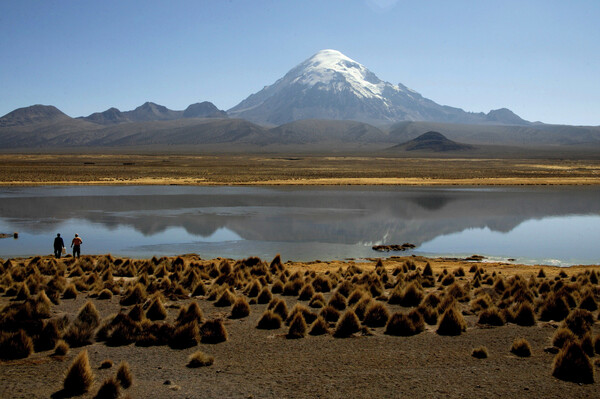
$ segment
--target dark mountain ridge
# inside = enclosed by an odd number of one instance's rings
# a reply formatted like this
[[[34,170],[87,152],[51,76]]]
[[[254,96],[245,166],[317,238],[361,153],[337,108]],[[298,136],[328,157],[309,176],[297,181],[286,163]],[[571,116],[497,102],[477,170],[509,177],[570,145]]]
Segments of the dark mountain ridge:
[[[464,151],[474,149],[474,147],[470,145],[456,142],[448,139],[441,133],[433,131],[429,131],[407,142],[394,146],[389,150],[417,151],[428,152],[441,152]]]

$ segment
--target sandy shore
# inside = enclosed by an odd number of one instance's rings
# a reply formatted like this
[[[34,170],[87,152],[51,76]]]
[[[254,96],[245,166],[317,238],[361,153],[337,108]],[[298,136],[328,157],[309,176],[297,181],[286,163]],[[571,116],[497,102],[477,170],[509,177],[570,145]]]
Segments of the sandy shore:
[[[22,324],[37,346],[37,328],[68,318],[58,331],[72,346],[65,356],[54,356],[53,345],[20,358],[0,360],[0,398],[94,397],[105,379],[113,377],[121,360],[129,363],[134,385],[121,391],[121,397],[210,398],[293,398],[452,397],[547,397],[552,398],[597,397],[597,382],[578,384],[553,377],[553,363],[558,356],[553,337],[564,322],[543,316],[551,295],[564,295],[572,312],[591,296],[598,303],[600,266],[578,266],[563,268],[413,257],[393,257],[377,265],[377,258],[367,262],[261,262],[256,259],[237,261],[221,259],[204,260],[193,254],[170,258],[133,260],[103,256],[83,256],[78,262],[69,257],[58,262],[49,257],[2,260],[0,327],[8,334],[15,325],[14,310],[28,303],[41,303],[39,291],[44,290],[53,301],[38,327],[30,320]],[[358,329],[345,339],[336,336],[340,324],[331,319],[324,324],[329,331],[322,335],[307,334],[298,339],[288,339],[291,328],[284,323],[278,328],[265,330],[256,327],[270,305],[257,299],[259,289],[286,303],[288,315],[296,305],[303,307],[308,330],[317,314],[325,318],[324,308],[338,307],[341,318],[351,310],[361,316]],[[179,326],[180,308],[196,302],[203,315],[190,345],[176,345],[171,341],[149,347],[141,344],[153,325]],[[431,308],[439,320],[426,322],[414,335],[397,336],[386,333],[389,326],[374,323],[368,309],[374,305],[385,308],[390,316],[395,313],[422,312],[433,296],[442,301]],[[86,393],[74,394],[63,391],[63,379],[76,356],[86,350],[94,380]],[[80,343],[69,331],[80,327],[78,314],[88,301],[98,311],[100,320],[88,342]],[[453,336],[439,334],[444,308],[455,308],[464,320],[463,330]],[[228,334],[224,343],[203,343],[205,324],[218,319]],[[532,326],[521,325],[517,318],[520,301],[530,302],[535,313]],[[187,368],[189,356],[199,350],[215,358],[212,366]],[[249,315],[234,319],[225,289],[237,300],[248,304]],[[130,320],[131,339],[115,338],[118,312]],[[501,322],[495,326],[480,322],[485,301],[500,314]],[[510,352],[516,338],[526,338],[531,348],[530,357],[519,357]],[[157,297],[165,308],[165,320],[149,321],[149,308]],[[397,303],[391,298],[409,298],[408,287],[415,284],[422,297],[412,303]],[[597,342],[599,338],[598,310],[593,310],[588,335]],[[472,356],[473,349],[485,346],[488,358],[479,359]],[[593,351],[588,359],[597,376],[600,363]],[[17,299],[23,282],[32,287],[29,294]],[[69,283],[76,287],[76,297],[67,296]],[[131,301],[136,283],[143,294]],[[107,358],[114,364],[109,368],[99,367]],[[110,298],[102,298],[103,289],[111,290]],[[105,326],[107,341],[98,334]],[[321,294],[323,304],[312,303]]]

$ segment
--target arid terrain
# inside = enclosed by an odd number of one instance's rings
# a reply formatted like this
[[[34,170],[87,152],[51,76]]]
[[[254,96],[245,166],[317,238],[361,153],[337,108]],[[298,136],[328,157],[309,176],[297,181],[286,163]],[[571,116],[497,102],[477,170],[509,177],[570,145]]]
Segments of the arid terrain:
[[[219,398],[466,397],[597,397],[600,342],[597,304],[600,299],[600,266],[576,266],[568,268],[515,265],[462,260],[394,257],[382,261],[282,263],[277,256],[272,262],[251,258],[241,261],[222,259],[204,260],[193,254],[174,258],[126,259],[107,255],[55,260],[49,257],[1,260],[1,286],[0,394],[1,398],[94,397],[107,379],[113,378],[99,397],[110,397],[108,388],[119,389],[121,397]],[[187,367],[190,356],[200,350],[215,362],[205,367]],[[63,382],[72,363],[85,350],[90,361],[70,372],[68,382]],[[131,388],[119,370],[122,360],[128,363],[132,381]],[[520,338],[527,340],[512,352],[511,347]],[[485,353],[487,358],[476,358],[476,353]]]
[[[285,185],[295,184],[306,185],[356,184],[421,185],[581,185],[600,184],[600,159],[563,159],[431,158],[406,158],[379,156],[351,156],[255,155],[204,155],[134,154],[112,155],[90,154],[83,155],[55,154],[0,154],[0,185],[104,184],[159,184],[214,185],[222,184]]]

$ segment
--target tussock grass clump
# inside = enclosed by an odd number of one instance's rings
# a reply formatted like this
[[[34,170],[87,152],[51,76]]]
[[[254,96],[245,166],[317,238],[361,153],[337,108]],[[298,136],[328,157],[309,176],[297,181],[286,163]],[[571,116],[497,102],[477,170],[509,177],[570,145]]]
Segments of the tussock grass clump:
[[[578,342],[570,341],[564,346],[554,358],[552,375],[562,380],[578,383],[594,383],[594,370],[589,358],[587,356]]]
[[[400,304],[405,307],[415,307],[419,305],[423,299],[424,295],[423,290],[414,282],[409,283],[402,291],[400,300]]]
[[[98,293],[97,299],[102,300],[107,300],[112,299],[113,295],[113,294],[109,289],[105,288]]]
[[[279,294],[283,293],[284,285],[282,281],[280,280],[278,280],[274,282],[271,288],[271,293],[274,294]]]
[[[319,314],[322,318],[328,322],[336,322],[338,321],[340,316],[340,312],[332,306],[328,305],[322,309]]]
[[[63,340],[58,340],[55,346],[53,355],[58,356],[64,356],[68,353],[69,349],[70,349],[68,344]]]
[[[203,315],[202,311],[197,302],[193,301],[186,307],[185,305],[181,305],[179,313],[176,319],[176,323],[182,325],[194,321],[200,324],[203,320]]]
[[[169,347],[176,349],[185,349],[194,346],[198,344],[199,329],[198,324],[196,320],[186,323],[176,327],[169,341]]]
[[[146,312],[146,317],[150,320],[165,320],[167,316],[167,311],[159,297],[155,297],[152,301]]]
[[[588,333],[582,337],[579,341],[584,351],[590,358],[594,356],[595,355],[594,350],[591,333]]]
[[[133,377],[131,372],[130,367],[127,361],[122,361],[119,366],[117,370],[116,378],[119,383],[122,387],[126,389],[131,386],[133,381]]]
[[[94,375],[90,366],[87,350],[83,350],[76,357],[68,370],[63,383],[64,391],[73,394],[82,394],[88,391],[94,380]]]
[[[367,309],[369,305],[373,302],[373,300],[369,295],[365,295],[356,305],[355,304],[354,311],[360,320],[363,320]]]
[[[238,319],[246,317],[250,314],[250,306],[247,301],[244,297],[237,297],[232,307],[231,312],[230,318],[234,319]]]
[[[87,301],[84,306],[80,310],[76,318],[75,322],[89,325],[93,327],[98,327],[100,320],[100,315],[96,308],[91,301]]]
[[[430,263],[428,262],[427,261],[426,265],[423,270],[422,275],[425,276],[433,276],[433,271]]]
[[[220,295],[217,299],[214,304],[214,306],[219,307],[227,307],[232,305],[235,301],[236,297],[229,289],[225,289]]]
[[[0,358],[8,360],[11,359],[17,359],[26,358],[33,352],[34,348],[32,339],[26,334],[24,330],[21,329],[14,333],[6,332],[0,332]]]
[[[594,312],[598,309],[598,305],[594,297],[594,295],[590,292],[588,292],[583,298],[579,304],[579,308]]]
[[[271,302],[269,304],[267,308],[268,310],[272,310],[275,313],[279,315],[282,320],[283,320],[287,319],[288,315],[288,309],[285,300],[276,298],[273,298]]]
[[[591,331],[592,326],[594,323],[594,316],[590,311],[582,309],[575,309],[571,311],[564,321],[564,325],[572,331],[576,335],[580,337]]]
[[[292,339],[304,338],[306,334],[307,330],[307,326],[302,312],[296,312],[290,324],[289,331],[285,338]]]
[[[566,301],[563,296],[558,296],[553,293],[549,293],[542,307],[540,315],[540,319],[544,321],[554,320],[557,321],[561,321],[568,316],[570,310],[568,305]]]
[[[447,274],[442,278],[441,283],[443,286],[447,286],[452,284],[455,282],[455,278],[454,275],[450,274]]]
[[[257,329],[279,329],[282,323],[282,319],[280,315],[271,310],[266,310],[263,314],[257,325]]]
[[[285,323],[289,325],[293,320],[293,319],[297,313],[301,313],[307,324],[311,323],[317,318],[317,314],[311,312],[309,308],[302,304],[296,303],[292,309],[289,313]]]
[[[436,325],[438,321],[438,317],[439,315],[437,309],[434,308],[429,305],[425,305],[421,304],[417,309],[417,310],[422,316],[425,322],[429,325]]]
[[[192,291],[192,296],[194,297],[198,296],[202,296],[206,295],[207,291],[206,285],[201,281],[199,281],[195,286],[193,290]]]
[[[346,309],[346,298],[341,294],[337,291],[331,296],[331,297],[329,301],[328,302],[328,306],[331,306],[340,311]]]
[[[360,322],[356,314],[352,309],[348,309],[341,317],[337,322],[335,330],[333,336],[337,338],[343,338],[348,337],[360,330],[361,326]]]
[[[536,323],[536,319],[535,312],[532,305],[528,302],[523,302],[518,308],[514,317],[514,321],[517,325],[524,326],[534,326]]]
[[[128,306],[140,303],[143,303],[146,298],[146,291],[144,287],[138,282],[134,287],[129,289],[124,295],[120,301],[120,304],[124,306]]]
[[[48,320],[44,322],[44,326],[41,332],[34,341],[34,347],[36,352],[38,352],[53,349],[60,337],[60,333],[57,320]]]
[[[110,378],[105,380],[100,387],[94,399],[118,399],[120,392],[120,385],[114,378]]]
[[[325,299],[322,293],[314,293],[309,302],[309,306],[312,308],[323,308],[325,305]]]
[[[390,314],[387,308],[383,303],[377,302],[372,302],[367,308],[364,319],[364,324],[370,327],[381,327],[386,325],[390,316]]]
[[[257,297],[257,303],[260,304],[265,304],[270,302],[272,298],[272,294],[268,287],[263,287]]]
[[[528,341],[524,338],[517,338],[519,339],[515,339],[513,343],[510,351],[517,356],[522,357],[527,357],[531,356],[531,347]]]
[[[226,341],[228,339],[228,335],[222,320],[218,319],[206,321],[200,328],[201,343],[211,344],[215,344]]]
[[[348,306],[352,306],[359,302],[366,295],[365,291],[360,288],[357,288],[349,295],[347,303]]]
[[[539,278],[546,278],[546,274],[542,268],[540,268],[540,269],[537,276]]]
[[[70,324],[63,336],[63,339],[68,342],[71,347],[79,347],[91,344],[93,341],[95,328],[93,325],[79,322],[76,320],[71,324]]]
[[[388,335],[397,336],[410,336],[418,334],[424,330],[424,322],[422,317],[419,312],[413,310],[408,314],[401,312],[394,313],[389,319],[384,333]]]
[[[573,333],[571,330],[565,327],[560,327],[562,328],[557,329],[553,336],[552,341],[553,346],[561,348],[568,342],[572,341],[576,341],[577,337]]]
[[[246,294],[249,298],[253,298],[257,297],[260,292],[262,288],[260,282],[256,279],[247,285]]]
[[[306,301],[311,299],[315,293],[313,286],[310,284],[305,284],[300,291],[298,299],[301,301]]]
[[[330,279],[326,276],[320,275],[318,275],[311,283],[316,293],[317,292],[321,292],[325,293],[330,292],[332,288],[332,284]]]
[[[435,293],[431,292],[432,293],[427,294],[423,300],[421,305],[428,305],[434,308],[435,308],[440,304],[441,300],[439,296]]]
[[[138,322],[142,322],[143,321],[145,317],[145,313],[141,305],[137,304],[132,307],[128,313],[128,316],[134,321]]]
[[[505,320],[500,311],[494,306],[487,309],[483,310],[480,314],[478,321],[479,324],[487,325],[492,326],[501,326],[505,324]]]
[[[78,293],[77,289],[74,284],[70,283],[72,284],[67,285],[63,293],[63,299],[76,299]]]
[[[214,357],[208,355],[201,351],[197,351],[190,355],[188,359],[188,363],[185,367],[191,368],[195,368],[209,366],[214,363]]]
[[[283,290],[282,295],[287,296],[298,296],[300,291],[304,285],[304,282],[302,278],[297,278],[295,279],[291,279],[285,283]]]
[[[484,359],[488,357],[488,354],[487,349],[485,346],[481,346],[472,350],[471,356],[480,359]]]
[[[472,311],[476,312],[490,308],[493,304],[493,302],[490,296],[486,293],[478,295],[474,300],[472,300],[470,304],[471,308]]]
[[[123,346],[135,342],[142,329],[140,323],[133,320],[127,314],[119,313],[113,319],[105,328],[106,340],[106,344],[110,346]],[[101,332],[104,329],[101,327],[97,335]]]
[[[449,306],[443,314],[437,328],[436,332],[440,335],[454,336],[459,335],[464,331],[466,331],[466,323],[461,313],[457,310],[455,306]]]
[[[309,333],[311,335],[315,336],[327,334],[329,331],[328,325],[324,318],[320,316],[318,316],[311,326]]]

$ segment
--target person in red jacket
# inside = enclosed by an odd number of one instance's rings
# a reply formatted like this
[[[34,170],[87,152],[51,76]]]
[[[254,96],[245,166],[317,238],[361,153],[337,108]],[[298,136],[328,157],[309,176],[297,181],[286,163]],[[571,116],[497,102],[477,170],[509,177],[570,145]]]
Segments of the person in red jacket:
[[[82,243],[82,239],[77,235],[79,234],[75,234],[75,236],[72,241],[71,246],[73,249],[73,257],[75,257],[79,258],[80,256],[80,246]]]

